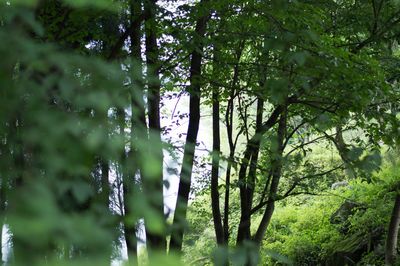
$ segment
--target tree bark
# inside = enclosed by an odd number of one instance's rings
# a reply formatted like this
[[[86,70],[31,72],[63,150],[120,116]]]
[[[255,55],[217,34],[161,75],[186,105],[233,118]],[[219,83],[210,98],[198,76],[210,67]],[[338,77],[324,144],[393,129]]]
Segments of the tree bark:
[[[6,191],[6,180],[2,175],[0,178],[0,221],[0,263],[2,263],[3,254],[2,251],[3,244],[2,237],[2,232],[4,224],[5,217],[6,215],[5,211],[6,201],[6,195],[5,197]]]
[[[191,180],[195,149],[200,119],[200,90],[201,66],[203,46],[202,40],[195,44],[197,47],[191,52],[190,75],[190,84],[189,91],[190,95],[189,110],[189,121],[185,146],[180,177],[177,202],[176,204],[172,228],[172,231],[170,243],[170,251],[181,252],[183,241],[185,222],[190,191]],[[209,18],[209,11],[207,13],[196,20],[195,35],[202,39],[205,35],[207,22]],[[208,1],[206,0],[201,0],[200,5]]]
[[[256,174],[258,161],[259,149],[260,151],[261,138],[257,140],[257,141],[251,155],[250,166],[249,164],[248,181],[246,182],[247,204],[246,210],[249,221],[250,219],[254,193],[256,178]],[[261,98],[258,98],[257,103],[256,127],[255,134],[260,134],[260,130],[262,125],[263,114],[264,102]],[[251,227],[251,222],[250,225]]]
[[[225,115],[225,120],[230,151],[228,160],[226,173],[225,178],[225,188],[224,209],[223,226],[225,242],[228,243],[230,234],[229,233],[229,226],[230,192],[230,180],[231,174],[232,164],[234,160],[234,156],[236,147],[235,143],[233,140],[232,124],[233,122],[233,99],[231,95],[227,108]]]
[[[131,123],[130,146],[127,161],[127,174],[123,180],[124,202],[124,214],[126,219],[124,219],[124,231],[127,248],[128,258],[129,265],[138,265],[137,248],[137,221],[133,221],[128,217],[131,217],[133,211],[129,204],[129,200],[134,197],[135,186],[137,186],[139,182],[136,177],[142,167],[137,157],[139,153],[136,147],[136,143],[140,141],[148,141],[144,104],[143,100],[144,90],[144,86],[142,76],[141,41],[142,34],[140,28],[143,18],[141,8],[141,0],[131,0],[130,5],[130,26],[132,30],[130,34],[131,66],[130,64],[131,80],[130,88],[131,106]]]
[[[256,173],[261,137],[262,118],[263,112],[263,101],[260,97],[257,102],[257,108],[256,125],[255,136],[258,136],[254,140],[250,149],[245,153],[246,161],[247,165],[240,168],[239,175],[240,182],[239,184],[240,188],[241,208],[241,215],[237,239],[237,243],[241,243],[245,240],[250,240],[251,214],[252,205],[255,183]],[[247,168],[249,168],[249,171],[247,175]]]
[[[125,239],[127,247],[128,259],[128,265],[138,265],[137,248],[137,239],[136,235],[137,231],[136,226],[137,221],[130,221],[129,217],[130,217],[133,211],[128,204],[128,200],[132,197],[133,193],[133,189],[125,179],[124,181],[123,187],[124,197],[124,208],[125,214],[124,212],[125,217],[124,222],[124,231]],[[128,180],[131,181],[133,180]]]
[[[148,198],[150,205],[156,212],[159,219],[162,219],[165,226],[164,214],[163,191],[163,153],[161,136],[160,115],[160,92],[161,82],[159,76],[158,69],[160,64],[159,59],[159,54],[157,45],[156,26],[156,20],[155,16],[157,7],[155,0],[149,0],[144,2],[144,11],[146,15],[145,26],[145,35],[147,71],[148,101],[149,141],[150,156],[156,160],[151,166],[151,174],[145,174],[142,181],[145,193],[153,193],[154,196]],[[166,247],[165,228],[159,233],[152,232],[146,228],[146,239],[150,248],[156,250],[166,252]],[[145,220],[145,224],[149,222]]]
[[[133,211],[130,206],[129,201],[133,195],[134,187],[134,176],[129,171],[128,163],[133,163],[130,159],[129,155],[126,154],[125,145],[125,140],[122,148],[121,146],[121,151],[120,166],[122,179],[124,212],[123,211],[124,218],[123,222],[125,239],[127,245],[128,261],[129,265],[137,265],[137,250],[136,227],[136,221],[132,222],[130,218]],[[125,139],[125,109],[118,109],[117,115],[118,115],[120,127],[120,133],[121,137]]]
[[[219,123],[220,117],[219,110],[220,112],[219,100],[219,96],[218,87],[214,86],[212,93],[212,109],[213,139],[212,165],[211,174],[211,201],[214,226],[216,236],[217,244],[221,245],[225,243],[224,230],[223,231],[222,221],[219,198],[220,197],[218,184],[219,174],[220,150],[220,127]]]
[[[283,155],[285,136],[286,138],[287,107],[285,106],[280,118],[277,133],[277,147],[275,152],[274,150],[273,159],[271,164],[272,172],[272,178],[271,185],[269,190],[268,201],[267,206],[259,226],[254,237],[256,244],[260,245],[270,222],[275,207],[275,203],[277,195],[279,183],[281,177],[283,165],[283,160],[282,162]]]
[[[342,128],[339,124],[336,128],[335,145],[343,162],[344,162],[345,170],[346,175],[350,178],[355,178],[356,175],[351,160],[348,155],[348,150],[349,152],[347,145],[344,140]]]
[[[392,212],[387,235],[385,251],[385,264],[390,266],[395,265],[396,265],[397,251],[398,234],[399,230],[400,218],[400,194],[397,194],[395,199],[395,203]]]
[[[108,209],[109,207],[110,183],[109,185],[109,163],[105,159],[101,159],[100,161],[101,173],[101,195],[100,195],[102,203],[104,206],[104,207]]]
[[[242,55],[244,47],[244,41],[241,41],[239,46],[236,52],[236,60],[235,64],[233,68],[233,73],[230,92],[230,96],[226,110],[225,115],[225,119],[229,149],[229,155],[225,179],[225,189],[224,208],[223,227],[224,233],[225,243],[229,243],[229,236],[230,238],[229,229],[229,221],[230,183],[232,165],[234,161],[234,157],[238,138],[241,135],[242,131],[238,132],[234,140],[233,133],[233,124],[234,106],[234,102],[236,97],[235,93],[239,78],[239,65],[240,59]]]
[[[266,122],[262,123],[259,128],[258,133],[253,136],[248,142],[244,153],[239,171],[239,177],[238,175],[240,192],[241,216],[238,229],[237,242],[238,246],[245,240],[249,240],[251,236],[250,235],[250,223],[251,209],[248,209],[249,205],[248,204],[249,199],[248,198],[246,183],[247,170],[249,166],[252,154],[255,154],[258,144],[263,134],[264,134],[275,125],[279,117],[282,112],[283,108],[282,106],[278,106],[271,114],[269,118]]]
[[[229,235],[230,237],[229,228],[229,219],[230,199],[230,182],[232,163],[234,153],[229,155],[225,179],[225,189],[224,204],[223,225],[223,229],[224,241],[225,243],[229,243]]]
[[[240,205],[241,215],[238,228],[237,241],[237,245],[241,245],[244,240],[250,239],[250,210],[248,210],[248,204],[246,184],[247,180],[246,181],[247,170],[251,157],[251,155],[256,144],[256,143],[252,142],[250,146],[250,143],[249,143],[244,154],[239,172],[239,178],[240,200]]]

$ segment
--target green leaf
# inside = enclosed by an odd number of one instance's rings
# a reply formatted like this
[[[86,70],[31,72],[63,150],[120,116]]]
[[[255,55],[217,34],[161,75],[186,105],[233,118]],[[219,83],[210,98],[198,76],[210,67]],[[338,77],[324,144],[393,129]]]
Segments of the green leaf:
[[[93,190],[92,189],[88,184],[81,182],[73,182],[72,185],[72,191],[75,198],[76,200],[77,198],[78,203],[83,203],[87,201],[93,194]]]
[[[286,98],[287,97],[289,88],[288,89],[289,84],[288,80],[283,78],[281,79],[269,79],[266,83],[266,89],[269,93],[271,97],[272,102],[278,104],[282,103]]]

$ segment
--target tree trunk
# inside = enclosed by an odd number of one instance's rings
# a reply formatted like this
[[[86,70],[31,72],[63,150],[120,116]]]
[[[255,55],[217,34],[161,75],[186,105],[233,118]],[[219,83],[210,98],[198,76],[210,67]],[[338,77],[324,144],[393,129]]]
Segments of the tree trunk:
[[[120,166],[120,173],[122,177],[123,196],[124,212],[122,213],[124,216],[123,224],[125,239],[127,247],[128,259],[128,263],[131,265],[137,265],[137,250],[136,227],[136,221],[131,221],[132,210],[129,203],[132,196],[133,196],[134,184],[134,175],[131,174],[129,170],[128,163],[132,163],[128,154],[128,157],[126,153],[125,140],[125,110],[121,108],[117,110],[117,115],[119,120],[120,130],[119,134],[124,140],[123,145],[121,148],[121,156],[119,164]]]
[[[249,166],[252,154],[255,154],[258,144],[263,134],[273,127],[276,123],[283,109],[282,106],[278,106],[271,114],[268,120],[259,127],[258,133],[253,136],[248,142],[242,160],[240,168],[238,177],[239,181],[240,194],[241,210],[241,216],[239,224],[237,239],[237,244],[239,245],[245,240],[250,240],[250,223],[251,209],[249,209],[248,199],[249,195],[247,191],[246,183],[247,169]]]
[[[220,109],[219,102],[219,94],[218,87],[214,86],[212,93],[212,107],[213,111],[212,115],[213,131],[213,147],[212,158],[211,181],[211,201],[214,226],[216,236],[217,244],[221,245],[225,243],[224,230],[223,231],[222,221],[219,198],[220,197],[218,184],[219,174],[220,150],[220,128],[219,123],[220,118],[219,113]]]
[[[141,168],[137,159],[138,151],[136,148],[136,142],[141,141],[148,141],[147,130],[145,115],[145,111],[143,99],[144,86],[142,78],[141,41],[141,32],[140,27],[142,23],[141,12],[141,0],[131,0],[130,5],[130,11],[131,15],[130,20],[130,25],[132,29],[130,36],[131,63],[130,68],[131,76],[130,92],[131,102],[131,123],[130,146],[127,161],[127,174],[124,181],[123,179],[124,202],[124,212],[126,219],[124,219],[124,231],[127,248],[128,258],[128,263],[131,265],[138,265],[137,248],[137,239],[136,235],[137,231],[137,221],[133,221],[128,217],[131,217],[133,211],[129,204],[129,200],[134,197],[135,186],[137,185],[136,175]],[[134,25],[139,25],[138,27],[134,27]],[[139,80],[135,80],[137,76]]]
[[[229,155],[226,173],[225,182],[225,195],[223,225],[225,243],[229,243],[229,213],[230,181],[232,165],[234,161],[234,157],[238,138],[241,134],[242,130],[237,134],[234,140],[233,133],[233,124],[234,106],[234,102],[236,97],[235,92],[238,85],[239,75],[239,63],[244,47],[244,41],[241,41],[236,51],[236,59],[235,64],[233,68],[233,73],[231,85],[230,96],[226,110],[225,115],[225,119],[229,149]]]
[[[348,155],[348,149],[347,145],[344,140],[343,135],[342,127],[340,125],[336,126],[336,130],[335,145],[343,162],[344,162],[345,170],[346,175],[350,178],[355,178],[356,175],[353,167],[352,164],[351,160]]]
[[[0,262],[2,266],[2,260],[3,256],[2,249],[4,243],[2,241],[2,232],[4,224],[5,216],[6,215],[5,211],[5,207],[6,197],[5,198],[6,190],[6,180],[2,175],[0,178],[0,221]]]
[[[177,252],[181,252],[183,241],[184,230],[190,189],[194,156],[197,137],[200,119],[200,89],[201,67],[203,44],[201,40],[191,54],[190,73],[190,84],[189,91],[190,95],[189,110],[189,121],[181,171],[178,193],[173,222],[170,244],[170,250]],[[198,38],[203,38],[205,34],[207,21],[209,17],[208,13],[197,19],[195,33]],[[201,0],[200,5],[206,2],[208,0]]]
[[[245,151],[239,171],[239,177],[240,201],[240,207],[241,213],[238,230],[237,239],[237,245],[241,245],[244,240],[250,239],[250,211],[248,208],[248,204],[246,184],[247,180],[246,181],[247,170],[251,157],[251,155],[256,144],[253,142],[249,142]]]
[[[229,155],[226,172],[225,179],[225,189],[224,208],[223,227],[224,233],[225,243],[229,243],[229,220],[230,198],[230,182],[232,165],[234,161],[234,157],[236,148],[236,143],[233,139],[233,106],[234,94],[232,91],[231,97],[228,103],[227,109],[225,115],[225,120],[227,132],[227,136],[229,144]]]
[[[246,211],[248,211],[247,215],[249,220],[250,220],[253,198],[254,193],[257,167],[258,161],[258,157],[260,148],[261,138],[259,138],[256,143],[251,155],[250,165],[249,166],[248,181],[246,182],[247,204]],[[261,98],[258,98],[257,103],[256,125],[255,134],[260,134],[262,123],[263,114],[264,102]],[[251,226],[251,223],[248,224]],[[247,229],[250,230],[250,227]]]
[[[111,191],[109,179],[110,165],[110,164],[107,158],[102,157],[99,159],[101,174],[100,176],[101,180],[101,191],[99,196],[101,205],[104,209],[105,212],[100,215],[104,216],[111,216],[110,203],[110,195]],[[112,248],[112,244],[110,242],[107,246],[107,248],[103,254],[104,258],[105,258],[109,259],[109,263],[111,263]],[[85,252],[83,247],[77,247],[78,251],[83,253]],[[85,206],[87,209],[88,207]]]
[[[138,265],[137,248],[137,239],[136,235],[137,231],[136,227],[137,221],[131,221],[129,218],[131,217],[132,211],[127,201],[133,196],[133,186],[126,182],[128,181],[131,182],[134,180],[124,180],[123,186],[124,198],[124,213],[125,217],[124,222],[124,231],[125,239],[127,247],[128,259],[128,265]]]
[[[161,83],[159,77],[158,69],[160,64],[159,60],[156,33],[157,31],[155,17],[157,7],[155,0],[145,1],[144,7],[144,11],[146,15],[145,26],[146,36],[145,40],[146,48],[147,75],[148,95],[148,104],[149,134],[149,142],[150,156],[155,159],[151,167],[151,171],[145,171],[146,173],[142,180],[145,193],[152,193],[153,196],[148,198],[150,205],[156,212],[159,219],[164,219],[163,186],[163,153],[161,136],[160,115],[160,91]],[[151,232],[146,226],[146,238],[149,248],[165,252],[166,248],[165,227],[161,233]],[[145,220],[145,224],[149,222]]]
[[[400,194],[397,194],[395,199],[395,203],[392,212],[387,235],[385,251],[385,264],[388,265],[393,266],[391,265],[396,265],[397,249],[398,233],[399,229],[400,217]]]
[[[101,201],[105,208],[109,209],[109,197],[110,193],[109,174],[109,163],[105,160],[101,159],[100,161],[101,173],[101,196],[100,194]]]
[[[245,240],[250,240],[251,215],[251,211],[254,191],[256,174],[257,164],[261,138],[260,132],[262,124],[263,99],[258,100],[257,108],[256,129],[254,141],[252,142],[250,147],[245,153],[241,167],[239,173],[239,179],[241,206],[241,215],[237,239],[237,243],[241,243]],[[247,168],[249,168],[249,172],[247,174]]]
[[[254,237],[256,244],[260,245],[262,241],[269,224],[271,220],[272,215],[274,211],[277,194],[280,178],[282,173],[283,163],[282,159],[283,155],[284,143],[286,135],[287,106],[281,115],[279,122],[277,133],[277,147],[273,155],[273,159],[271,164],[272,172],[272,179],[270,188],[268,196],[268,202],[266,208],[259,226]]]
[[[224,238],[225,243],[229,243],[229,239],[230,235],[229,230],[229,221],[230,199],[230,182],[232,165],[234,161],[235,150],[236,148],[236,144],[233,137],[233,116],[235,92],[234,86],[232,86],[228,103],[225,114],[225,121],[228,141],[229,147],[229,156],[227,164],[225,179],[225,186],[224,209],[223,226],[224,234]],[[234,73],[234,77],[236,76]]]
[[[229,212],[230,206],[229,208],[230,202],[230,180],[232,164],[233,157],[234,155],[233,154],[229,156],[225,178],[225,188],[224,205],[223,226],[224,243],[228,243],[229,241],[229,235],[230,237],[229,228]]]

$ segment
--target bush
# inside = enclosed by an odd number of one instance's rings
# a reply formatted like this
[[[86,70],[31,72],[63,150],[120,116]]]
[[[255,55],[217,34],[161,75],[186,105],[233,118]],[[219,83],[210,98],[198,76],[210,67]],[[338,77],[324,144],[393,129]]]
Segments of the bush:
[[[337,190],[330,190],[320,196],[309,197],[303,196],[296,199],[298,201],[304,201],[304,203],[297,206],[292,203],[278,207],[273,217],[262,248],[263,265],[282,265],[277,259],[269,255],[270,250],[289,258],[294,265],[336,265],[341,256],[353,257],[359,265],[371,264],[376,265],[384,265],[384,255],[383,250],[387,226],[391,214],[392,204],[394,197],[394,191],[400,179],[400,173],[396,169],[396,164],[386,164],[379,172],[373,175],[370,183],[360,179],[352,180],[348,187]],[[338,224],[332,224],[331,217],[346,201],[355,202],[357,207],[351,209],[351,214]]]

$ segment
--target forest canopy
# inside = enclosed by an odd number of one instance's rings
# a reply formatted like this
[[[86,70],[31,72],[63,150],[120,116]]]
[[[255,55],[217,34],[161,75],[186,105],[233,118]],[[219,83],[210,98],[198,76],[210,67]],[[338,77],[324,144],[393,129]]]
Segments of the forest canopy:
[[[398,235],[400,220],[400,85],[400,2],[395,0],[249,0],[158,0],[0,0],[0,244],[1,265],[318,265],[398,265]]]

